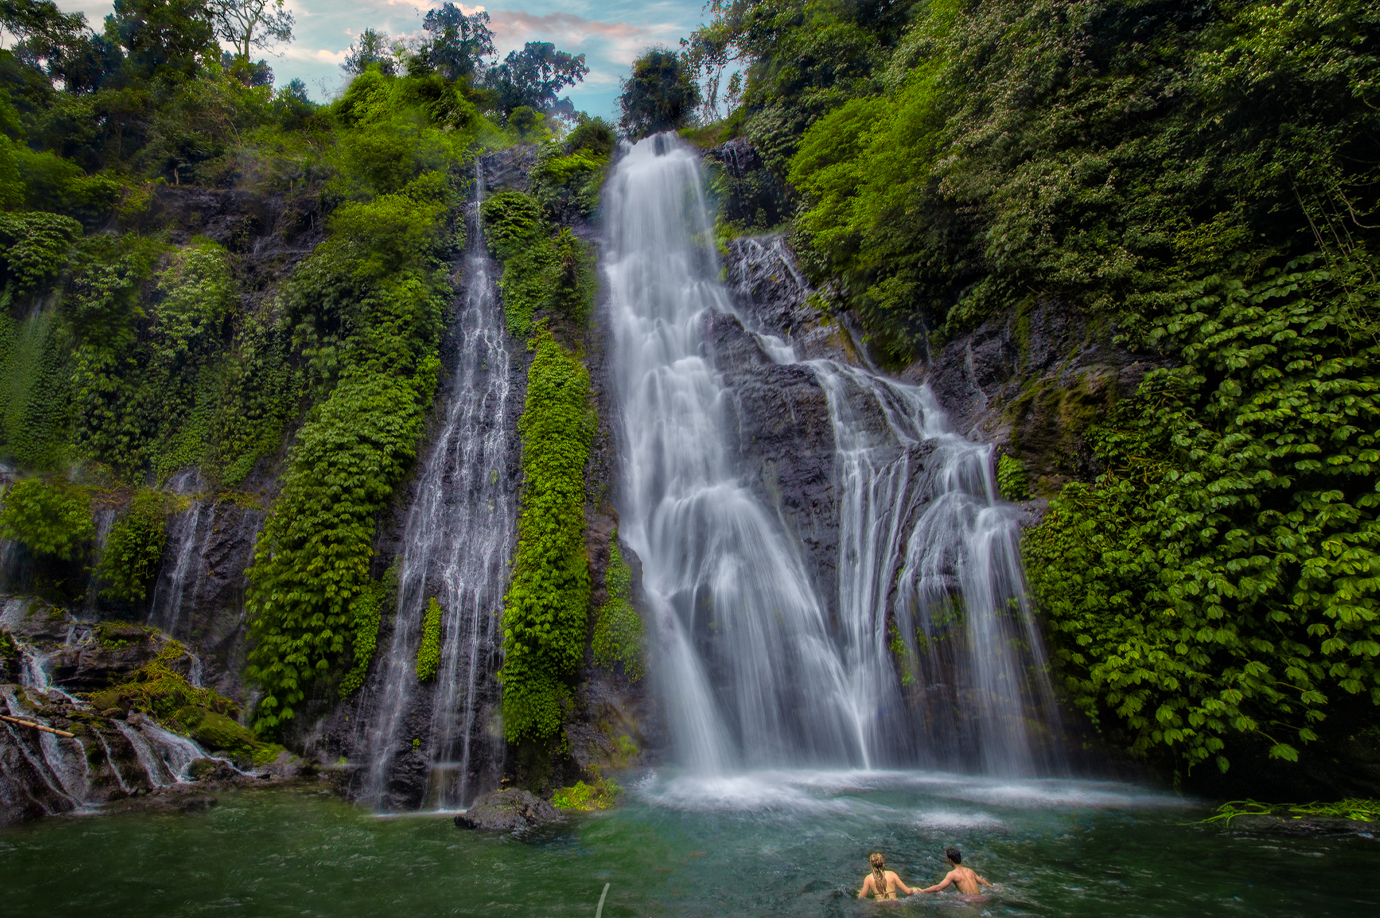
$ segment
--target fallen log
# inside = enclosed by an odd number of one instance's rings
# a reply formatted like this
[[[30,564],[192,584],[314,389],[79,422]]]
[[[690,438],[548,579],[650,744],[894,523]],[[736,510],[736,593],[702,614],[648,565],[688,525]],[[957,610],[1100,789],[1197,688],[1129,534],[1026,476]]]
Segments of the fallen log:
[[[0,715],[0,721],[4,721],[36,729],[37,730],[54,734],[58,736],[69,738],[75,738],[75,734],[70,732],[54,728],[41,724],[6,715]]]

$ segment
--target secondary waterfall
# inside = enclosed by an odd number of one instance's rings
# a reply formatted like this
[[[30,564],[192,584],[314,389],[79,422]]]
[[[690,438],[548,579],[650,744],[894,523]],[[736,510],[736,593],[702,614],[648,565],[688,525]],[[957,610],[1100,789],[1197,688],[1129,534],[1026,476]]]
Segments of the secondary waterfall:
[[[816,593],[797,542],[777,509],[753,489],[732,448],[724,382],[707,354],[703,323],[711,313],[735,313],[719,275],[696,153],[665,134],[628,149],[605,188],[609,243],[605,266],[614,343],[614,377],[622,413],[623,488],[620,533],[642,559],[644,589],[656,616],[658,676],[681,763],[704,772],[759,765],[833,764],[872,767],[921,763],[1023,775],[1059,767],[1057,745],[1047,738],[1058,718],[1023,583],[1012,508],[997,499],[990,448],[952,433],[928,388],[904,385],[827,359],[804,362],[827,397],[836,448],[834,485],[839,524],[838,597],[832,602]],[[760,334],[761,349],[779,363],[797,363],[789,344]]]
[[[501,635],[499,624],[517,518],[517,492],[509,478],[512,406],[520,396],[511,386],[508,341],[478,212],[483,192],[482,166],[476,166],[476,196],[469,219],[464,301],[454,320],[455,369],[446,392],[445,422],[424,460],[415,497],[406,519],[396,615],[379,682],[362,705],[361,758],[369,765],[362,798],[382,809],[422,804],[449,809],[467,804],[477,793],[496,785],[503,755],[502,729],[489,722],[488,708],[497,709],[496,676]],[[442,608],[441,655],[434,683],[422,686],[416,678],[416,661],[426,607],[434,596]]]

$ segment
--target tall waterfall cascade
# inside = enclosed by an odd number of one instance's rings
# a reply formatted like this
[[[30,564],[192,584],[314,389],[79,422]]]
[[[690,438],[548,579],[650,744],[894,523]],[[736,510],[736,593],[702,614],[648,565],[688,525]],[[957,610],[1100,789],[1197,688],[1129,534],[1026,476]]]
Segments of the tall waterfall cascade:
[[[739,315],[722,283],[696,153],[666,134],[639,142],[619,162],[605,189],[608,243],[605,266],[613,340],[613,378],[621,412],[621,534],[642,560],[644,589],[656,621],[655,668],[680,764],[704,772],[763,766],[825,765],[869,768],[926,765],[1017,776],[1059,771],[1058,716],[1021,570],[1015,507],[998,499],[991,448],[953,433],[930,390],[828,359],[798,360],[790,343],[758,331],[752,332],[771,361],[806,367],[826,396],[835,445],[834,490],[838,523],[838,596],[822,595],[806,567],[802,545],[770,498],[753,489],[731,427],[731,393],[709,355],[704,328],[712,314],[734,315],[751,331],[753,318]]]
[[[501,642],[500,616],[516,529],[517,495],[509,479],[512,404],[521,396],[511,387],[509,345],[478,209],[483,193],[482,166],[476,166],[476,196],[469,217],[463,305],[454,320],[456,364],[445,393],[444,422],[423,462],[414,500],[406,518],[396,611],[391,639],[381,655],[380,675],[362,701],[359,759],[368,765],[362,798],[382,810],[421,805],[431,808],[464,807],[476,794],[497,785],[503,754],[502,730],[495,729],[497,659]],[[433,682],[419,684],[415,667],[426,609],[434,597],[442,608],[440,662]],[[423,800],[407,800],[398,789],[400,774],[425,768]]]

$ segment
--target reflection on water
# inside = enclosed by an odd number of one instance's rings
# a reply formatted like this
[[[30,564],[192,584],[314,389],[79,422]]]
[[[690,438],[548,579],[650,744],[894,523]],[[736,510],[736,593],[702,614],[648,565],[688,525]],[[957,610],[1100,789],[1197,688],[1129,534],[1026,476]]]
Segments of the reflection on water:
[[[378,819],[327,795],[265,790],[222,795],[221,805],[202,815],[147,814],[53,820],[0,832],[0,874],[7,915],[147,917],[210,914],[237,916],[513,915],[592,916],[604,883],[611,884],[603,916],[867,916],[899,914],[957,918],[964,916],[1367,916],[1380,913],[1380,842],[1368,837],[1291,838],[1198,824],[1206,808],[1140,787],[1105,782],[980,780],[942,772],[763,772],[711,780],[667,772],[625,777],[627,803],[618,811],[575,819],[538,837],[521,840],[456,830],[448,818]],[[868,851],[880,849],[907,883],[929,885],[943,876],[942,848],[958,844],[970,865],[999,886],[986,901],[968,901],[946,892],[908,900],[894,906],[855,901]]]

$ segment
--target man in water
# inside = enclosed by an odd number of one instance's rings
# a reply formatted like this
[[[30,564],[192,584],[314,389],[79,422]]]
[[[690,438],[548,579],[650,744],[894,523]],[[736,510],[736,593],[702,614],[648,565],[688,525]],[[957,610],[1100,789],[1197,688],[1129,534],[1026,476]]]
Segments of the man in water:
[[[895,872],[885,869],[884,857],[879,851],[869,855],[869,861],[873,871],[866,876],[858,896],[859,900],[871,895],[876,899],[897,900],[899,891],[909,896],[917,891],[906,886]]]
[[[975,896],[979,894],[979,883],[989,887],[994,886],[969,868],[961,866],[962,856],[960,850],[951,846],[945,850],[946,861],[951,870],[941,883],[918,891],[922,893],[936,892],[953,885],[964,895]]]

